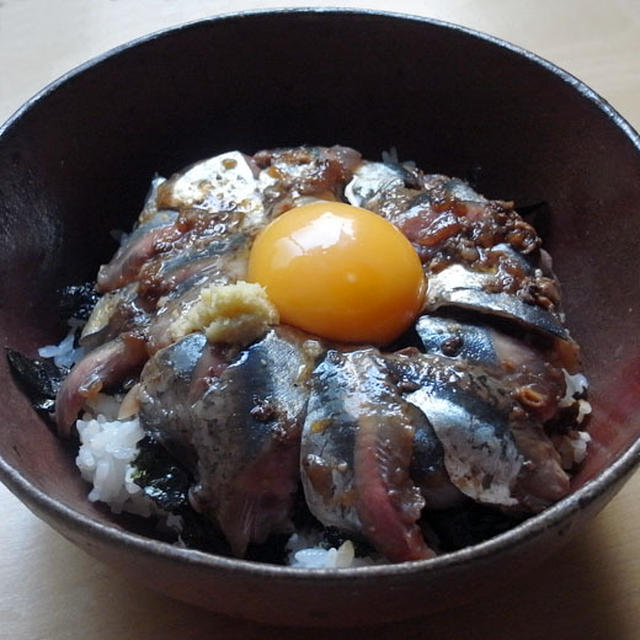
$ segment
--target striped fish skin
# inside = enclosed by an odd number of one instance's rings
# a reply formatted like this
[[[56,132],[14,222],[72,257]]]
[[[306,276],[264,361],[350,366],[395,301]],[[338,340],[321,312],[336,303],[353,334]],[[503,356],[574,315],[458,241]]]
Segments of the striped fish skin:
[[[298,485],[300,438],[307,396],[304,378],[309,368],[309,359],[301,344],[283,330],[272,330],[265,337],[241,352],[219,375],[210,377],[205,391],[192,405],[193,430],[191,436],[193,446],[198,453],[197,482],[190,494],[192,505],[216,522],[229,542],[235,556],[244,557],[248,544],[264,542],[271,534],[292,530],[290,515]]]
[[[416,427],[412,420],[416,415],[402,398],[389,376],[384,359],[376,349],[363,349],[350,352],[329,351],[326,357],[313,372],[310,383],[311,389],[302,436],[301,455],[301,474],[307,503],[311,511],[323,524],[363,536],[382,553],[394,561],[412,560],[430,557],[435,554],[426,544],[417,523],[425,500],[409,475]]]
[[[543,428],[543,422],[531,411],[527,411],[509,385],[500,375],[492,375],[484,368],[438,356],[422,354],[388,356],[399,384],[408,389],[405,398],[419,408],[430,422],[443,448],[445,465],[451,482],[463,493],[478,502],[516,511],[537,512],[566,495],[569,490],[569,478],[561,466],[559,457]]]

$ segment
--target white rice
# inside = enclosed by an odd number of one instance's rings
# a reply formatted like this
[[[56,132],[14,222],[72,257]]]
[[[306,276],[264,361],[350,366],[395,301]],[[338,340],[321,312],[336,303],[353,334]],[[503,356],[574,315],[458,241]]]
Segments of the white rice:
[[[137,445],[144,437],[144,432],[137,417],[124,421],[110,420],[100,413],[94,418],[90,416],[77,420],[76,424],[81,444],[75,463],[81,471],[82,478],[93,485],[88,497],[90,501],[101,501],[107,503],[115,514],[126,511],[147,517],[155,512],[154,504],[134,481],[137,470],[132,464],[139,452]]]
[[[74,348],[74,343],[76,330],[76,326],[72,326],[66,337],[57,345],[47,345],[38,349],[39,356],[45,358],[53,358],[55,364],[59,367],[65,367],[69,368],[72,366],[85,355],[86,349],[82,347]]]
[[[592,412],[592,408],[589,402],[581,398],[576,397],[582,395],[588,390],[588,383],[587,379],[582,373],[570,374],[564,369],[562,369],[565,378],[566,386],[566,391],[564,396],[558,404],[558,408],[567,408],[577,404],[578,412],[576,419],[577,424],[581,425],[586,416]]]
[[[558,406],[561,408],[565,408],[570,406],[576,402],[575,398],[580,395],[584,394],[588,388],[588,383],[586,377],[581,373],[573,374],[569,374],[567,370],[563,368],[562,371],[565,379],[566,389],[565,394],[560,401]]]
[[[589,442],[591,441],[591,437],[588,432],[572,430],[565,434],[555,434],[551,436],[554,447],[560,456],[562,469],[571,470],[585,459]]]
[[[288,562],[289,566],[305,568],[345,568],[374,565],[388,562],[380,556],[374,556],[356,557],[354,543],[350,540],[345,540],[338,548],[332,547],[323,542],[323,534],[319,530],[294,533],[287,542],[286,549],[288,553]]]

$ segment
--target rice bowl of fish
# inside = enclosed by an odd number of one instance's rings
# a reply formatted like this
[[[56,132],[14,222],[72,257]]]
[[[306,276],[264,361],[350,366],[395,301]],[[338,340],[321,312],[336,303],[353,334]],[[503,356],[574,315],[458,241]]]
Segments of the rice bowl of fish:
[[[516,571],[525,571],[556,550],[601,509],[636,468],[640,454],[638,284],[625,262],[640,254],[638,135],[604,101],[567,73],[511,45],[461,28],[422,19],[369,12],[302,10],[231,15],[187,25],[128,44],[72,72],[35,97],[0,130],[0,189],[3,194],[3,336],[6,353],[0,463],[3,480],[34,512],[79,546],[153,588],[211,610],[278,624],[349,625],[405,618],[462,602],[483,589],[500,587]],[[220,86],[230,69],[236,79],[232,110]],[[228,56],[226,67],[190,63],[213,52]],[[311,32],[332,43],[333,58],[320,55]],[[603,145],[617,158],[615,169],[601,157]],[[495,86],[507,96],[496,104]]]

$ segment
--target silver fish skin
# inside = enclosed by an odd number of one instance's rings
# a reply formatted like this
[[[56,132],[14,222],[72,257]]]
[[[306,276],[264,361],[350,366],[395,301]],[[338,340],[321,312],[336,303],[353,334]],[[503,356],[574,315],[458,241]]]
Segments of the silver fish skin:
[[[449,317],[438,316],[426,314],[419,317],[415,324],[415,329],[420,339],[425,353],[438,355],[463,361],[496,368],[500,366],[495,339],[496,332],[484,324],[458,321]]]
[[[344,196],[350,204],[375,211],[384,215],[389,212],[394,219],[408,214],[408,210],[425,202],[431,202],[433,191],[438,190],[438,198],[444,197],[466,203],[484,205],[489,201],[459,178],[444,176],[438,174],[426,175],[412,167],[410,163],[362,161],[355,171],[352,178],[345,187]],[[392,209],[387,208],[393,202]]]
[[[250,542],[264,542],[271,533],[291,531],[290,514],[298,484],[298,468],[300,437],[308,393],[304,381],[310,363],[301,342],[283,328],[269,332],[264,338],[244,350],[218,375],[212,375],[203,394],[192,406],[192,445],[198,453],[197,471],[198,483],[191,489],[190,498],[193,506],[217,522],[236,556],[243,557]]]
[[[461,201],[462,202],[484,204],[488,202],[486,198],[477,192],[467,183],[460,179],[455,177],[451,177],[442,182],[442,176],[436,174],[431,176],[425,176],[424,182],[426,190],[430,188],[432,182],[436,181],[441,183],[443,191],[452,199]]]
[[[524,302],[516,295],[504,292],[493,292],[489,289],[493,281],[492,274],[469,269],[461,264],[452,264],[436,274],[430,274],[428,278],[425,311],[433,312],[439,309],[451,307],[471,310],[481,314],[492,315],[512,321],[519,326],[544,334],[564,340],[570,340],[570,336],[561,316],[536,305]]]
[[[430,557],[434,554],[426,544],[417,523],[424,501],[409,474],[415,430],[411,420],[415,415],[401,397],[391,380],[382,357],[376,349],[363,349],[345,353],[331,350],[312,374],[311,389],[302,436],[301,455],[301,475],[307,503],[311,511],[322,523],[356,535],[363,535],[376,548],[393,561],[404,561]]]
[[[556,353],[557,343],[553,342],[544,351],[529,344],[522,340],[475,321],[428,315],[423,315],[416,322],[415,329],[422,342],[425,352],[450,358],[458,362],[482,367],[489,374],[500,379],[503,387],[511,393],[535,419],[545,422],[557,414],[560,400],[564,397],[566,389],[565,377],[559,365],[560,354]]]
[[[389,163],[362,161],[356,169],[352,178],[345,187],[344,196],[351,205],[363,208],[369,208],[372,200],[383,191],[391,191],[395,189],[404,188],[406,172],[400,165]]]
[[[204,364],[198,367],[202,361],[207,359],[209,349],[205,335],[201,333],[193,333],[157,352],[147,361],[140,377],[140,420],[145,432],[154,437],[183,464],[193,472],[197,463],[197,453],[192,443],[193,423],[192,405],[198,392],[198,384],[211,367]]]
[[[234,216],[242,218],[241,229],[249,231],[265,223],[265,213],[262,195],[260,191],[258,179],[258,167],[250,157],[238,151],[231,151],[201,161],[174,175],[158,187],[157,203],[160,208],[173,209],[193,208],[204,213],[216,214],[220,212],[232,212]]]
[[[410,468],[410,476],[424,498],[426,511],[447,509],[457,506],[465,501],[465,495],[457,489],[450,479],[445,466],[444,457],[444,449],[431,424],[424,414],[417,406],[407,403],[406,410],[409,419],[414,428],[413,450]]]
[[[484,369],[438,356],[414,354],[411,358],[400,355],[388,356],[398,378],[409,390],[405,395],[406,399],[420,408],[431,424],[444,449],[445,466],[452,483],[463,493],[479,502],[509,509],[537,512],[567,494],[569,489],[568,477],[561,467],[559,457],[545,433],[541,422],[523,408],[510,387],[501,378],[492,376]]]
[[[301,453],[301,476],[307,504],[314,515],[326,526],[333,526],[348,532],[359,533],[362,527],[352,494],[354,481],[353,452],[355,445],[355,419],[345,405],[346,397],[357,393],[358,380],[356,375],[348,370],[341,354],[332,350],[311,374],[310,393],[302,434]]]
[[[105,293],[97,302],[82,330],[79,343],[83,348],[94,349],[116,337],[121,333],[133,329],[139,330],[148,324],[149,320],[148,314],[139,306],[137,298],[137,283],[132,283],[116,290]]]
[[[451,481],[461,492],[479,502],[508,507],[516,506],[518,502],[513,491],[524,460],[517,447],[509,426],[509,409],[511,405],[508,395],[483,372],[476,378],[464,367],[459,367],[443,358],[416,354],[410,358],[396,356],[394,364],[398,366],[398,378],[408,385],[413,384],[415,389],[405,394],[406,400],[419,408],[428,419],[444,449],[444,463]]]

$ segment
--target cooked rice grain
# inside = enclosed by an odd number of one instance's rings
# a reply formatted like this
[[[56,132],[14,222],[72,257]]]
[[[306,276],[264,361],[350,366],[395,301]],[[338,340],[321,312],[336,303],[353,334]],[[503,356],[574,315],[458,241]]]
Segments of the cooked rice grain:
[[[76,463],[84,479],[93,485],[88,497],[92,501],[100,501],[108,503],[114,513],[119,513],[123,510],[143,516],[149,516],[154,512],[153,504],[143,493],[141,489],[133,480],[137,471],[132,464],[138,454],[137,443],[144,438],[144,432],[137,417],[126,421],[109,420],[100,414],[96,418],[80,419],[76,423],[81,445],[76,459]]]

